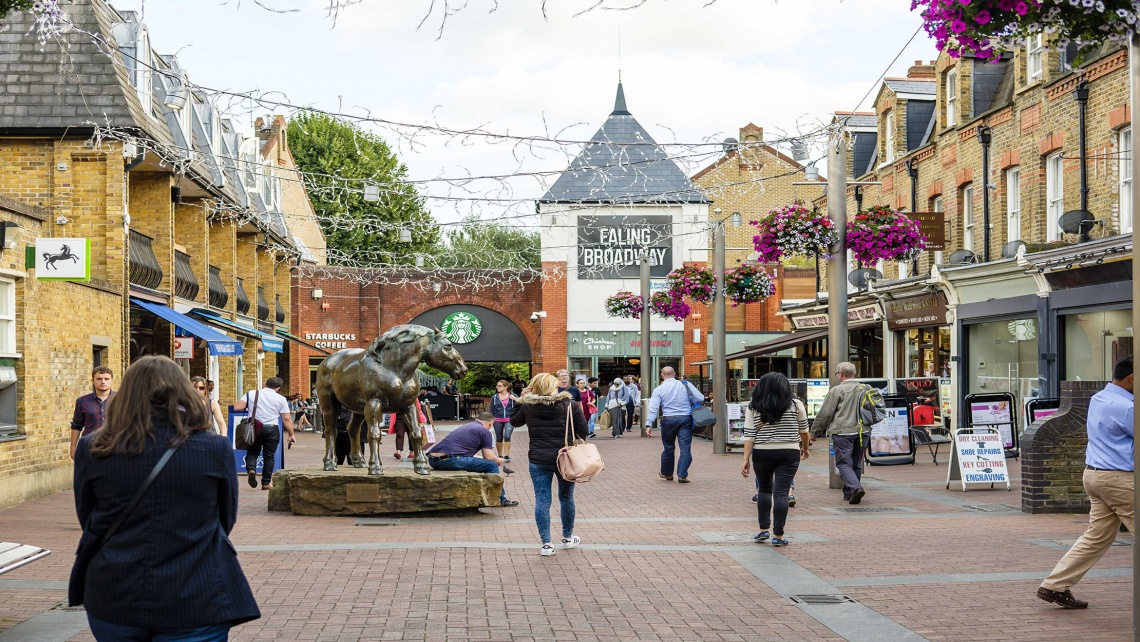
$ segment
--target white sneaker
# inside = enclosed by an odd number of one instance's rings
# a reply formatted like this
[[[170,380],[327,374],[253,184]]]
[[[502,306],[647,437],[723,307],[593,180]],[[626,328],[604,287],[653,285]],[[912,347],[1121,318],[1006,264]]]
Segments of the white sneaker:
[[[572,535],[571,538],[563,538],[561,541],[561,549],[571,549],[577,547],[581,543],[581,539],[577,535]]]
[[[544,543],[541,549],[541,556],[551,556],[555,554],[556,550],[551,543]]]

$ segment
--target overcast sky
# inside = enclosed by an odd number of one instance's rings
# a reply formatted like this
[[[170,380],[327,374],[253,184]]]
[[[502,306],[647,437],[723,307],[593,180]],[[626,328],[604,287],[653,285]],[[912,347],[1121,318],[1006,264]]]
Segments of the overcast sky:
[[[764,128],[767,136],[811,128],[827,120],[830,111],[854,109],[922,22],[907,0],[718,0],[706,7],[707,0],[649,0],[633,10],[596,10],[573,16],[598,0],[548,0],[545,21],[539,0],[499,0],[497,10],[492,0],[469,0],[440,27],[444,0],[435,0],[431,16],[432,0],[365,0],[341,10],[335,28],[325,12],[330,0],[260,0],[264,6],[300,11],[277,15],[247,0],[111,0],[116,9],[144,10],[154,50],[166,54],[175,53],[194,84],[239,91],[275,91],[286,102],[410,123],[433,122],[460,130],[481,127],[489,131],[582,140],[590,138],[612,109],[618,73],[620,29],[622,77],[630,111],[658,142],[700,143],[737,135],[737,129],[751,121]],[[536,151],[503,142],[424,136],[414,145],[389,131],[380,131],[398,151],[415,179],[562,170],[574,149]],[[553,177],[483,181],[471,189],[475,195],[518,200],[514,212],[533,212],[533,203]],[[934,45],[921,32],[886,74],[900,77],[915,60],[935,57]],[[503,213],[501,205],[476,202],[455,205],[428,202],[442,221],[475,211],[486,218]],[[691,174],[709,159],[695,155],[684,169]],[[436,195],[449,192],[445,184],[433,183],[423,191]],[[609,8],[637,4],[637,0],[604,0]],[[253,116],[240,116],[247,130]],[[869,110],[873,94],[860,107]]]

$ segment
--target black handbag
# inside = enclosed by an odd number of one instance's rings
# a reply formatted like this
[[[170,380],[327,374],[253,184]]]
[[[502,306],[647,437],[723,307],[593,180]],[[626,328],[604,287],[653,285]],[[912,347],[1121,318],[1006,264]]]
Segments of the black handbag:
[[[256,420],[256,411],[259,399],[260,390],[255,392],[255,397],[252,410],[249,415],[241,420],[235,428],[234,437],[234,447],[238,450],[247,450],[253,447],[255,444],[257,436],[263,426],[262,422]]]
[[[102,537],[95,543],[84,546],[85,542],[93,541],[87,538],[90,532],[89,524],[85,524],[83,536],[76,554],[76,561],[71,571],[69,582],[68,600],[71,607],[83,605],[85,583],[87,568],[96,555],[123,523],[140,501],[154,481],[178,448],[177,445],[167,449],[163,454],[143,483],[132,498],[129,504],[122,510]]]

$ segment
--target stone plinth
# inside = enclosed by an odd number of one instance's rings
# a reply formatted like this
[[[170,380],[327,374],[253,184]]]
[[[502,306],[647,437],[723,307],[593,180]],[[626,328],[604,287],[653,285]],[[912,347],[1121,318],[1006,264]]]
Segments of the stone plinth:
[[[434,470],[428,475],[417,475],[409,468],[387,468],[381,476],[368,475],[366,470],[343,466],[337,471],[325,471],[318,466],[280,470],[274,473],[268,502],[270,511],[289,511],[296,515],[315,516],[367,516],[439,511],[497,506],[504,479],[501,474],[483,474]]]

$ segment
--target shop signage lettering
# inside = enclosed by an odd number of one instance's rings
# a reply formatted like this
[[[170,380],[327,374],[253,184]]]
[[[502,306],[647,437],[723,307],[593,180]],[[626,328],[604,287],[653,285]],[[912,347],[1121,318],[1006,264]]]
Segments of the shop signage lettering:
[[[593,331],[567,331],[567,344],[568,356],[573,357],[607,358],[612,357],[640,357],[642,338],[640,332],[631,330],[611,331]],[[684,344],[682,331],[654,332],[649,343],[650,353],[654,356],[662,357],[671,356],[682,356]]]
[[[611,350],[616,348],[616,343],[607,339],[588,337],[583,340],[583,344],[587,350]]]
[[[940,251],[946,249],[946,229],[944,212],[907,212],[907,217],[918,222],[921,234],[926,237],[926,251]]]
[[[955,444],[963,483],[1008,483],[1008,472],[1006,466],[1005,451],[999,435],[995,433],[962,433],[955,434]]]
[[[672,347],[673,343],[671,339],[665,339],[661,340],[650,340],[650,347]],[[640,348],[643,342],[639,339],[630,342],[630,348]]]
[[[891,330],[916,327],[945,325],[946,321],[946,301],[942,292],[894,300],[886,302],[885,309],[888,325]]]
[[[192,359],[194,350],[194,341],[193,337],[188,337],[176,336],[174,339],[174,359]]]
[[[605,279],[638,278],[640,271],[639,263],[643,249],[648,249],[651,262],[650,275],[659,278],[667,276],[672,267],[671,216],[578,216],[578,266],[580,279]]]
[[[795,329],[820,328],[829,326],[829,317],[827,313],[815,313],[791,318]],[[849,323],[875,320],[876,316],[879,312],[879,307],[875,304],[871,304],[848,309],[847,317]]]
[[[319,333],[305,333],[305,341],[311,341],[317,347],[325,348],[344,349],[348,347],[348,342],[355,342],[357,334]]]

